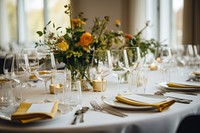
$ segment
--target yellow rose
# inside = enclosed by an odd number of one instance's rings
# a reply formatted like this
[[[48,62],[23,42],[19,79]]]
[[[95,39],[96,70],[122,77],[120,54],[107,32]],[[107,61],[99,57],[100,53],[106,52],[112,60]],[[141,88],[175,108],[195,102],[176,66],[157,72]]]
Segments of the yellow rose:
[[[81,27],[82,25],[86,25],[86,23],[80,19],[78,18],[74,18],[76,19],[72,19],[71,21],[73,28],[74,26]]]
[[[69,47],[69,45],[65,42],[61,42],[57,44],[57,48],[62,51],[66,51]]]
[[[92,36],[89,32],[86,32],[82,34],[80,38],[80,42],[79,42],[82,47],[86,47],[93,41],[93,37]]]

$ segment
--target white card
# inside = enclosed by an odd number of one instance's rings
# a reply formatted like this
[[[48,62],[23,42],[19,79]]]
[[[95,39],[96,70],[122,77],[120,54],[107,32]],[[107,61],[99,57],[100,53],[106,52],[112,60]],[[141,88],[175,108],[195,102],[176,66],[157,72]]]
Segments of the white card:
[[[27,113],[37,113],[35,112],[44,113],[51,113],[52,107],[53,109],[54,103],[52,102],[48,103],[33,103],[27,111]]]
[[[130,95],[124,95],[123,97],[128,99],[140,102],[151,104],[157,103],[163,101],[163,99],[152,98],[138,95],[134,94]]]

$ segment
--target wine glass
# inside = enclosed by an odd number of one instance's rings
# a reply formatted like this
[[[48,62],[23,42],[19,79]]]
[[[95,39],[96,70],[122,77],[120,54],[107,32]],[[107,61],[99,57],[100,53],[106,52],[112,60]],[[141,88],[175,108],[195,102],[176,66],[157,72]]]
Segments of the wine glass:
[[[45,96],[44,102],[48,102],[47,96],[48,90],[47,82],[51,80],[55,74],[56,68],[55,59],[53,53],[43,53],[39,55],[42,55],[40,56],[39,57],[39,67],[36,69],[35,74],[38,79],[42,80],[45,84],[45,93],[44,98]]]
[[[109,50],[96,50],[95,52],[94,50],[92,61],[91,68],[92,72],[95,76],[95,79],[99,80],[100,82],[101,80],[101,99],[103,99],[104,98],[103,93],[103,88],[104,78],[110,74],[112,69],[111,59],[110,52]]]
[[[31,73],[34,74],[34,70],[35,71],[38,69],[39,65],[38,53],[36,48],[26,48],[22,50],[22,54],[27,54],[29,65]]]
[[[21,101],[24,100],[24,97],[22,93],[22,89],[24,82],[26,82],[30,75],[30,70],[27,54],[22,54],[21,52],[17,53],[18,52],[14,53],[12,65],[11,72],[11,77],[16,83],[20,84],[20,90],[19,94],[20,92],[19,96],[20,95],[18,99]]]
[[[162,81],[163,81],[165,82],[170,80],[170,72],[169,68],[171,64],[172,55],[171,54],[171,49],[168,47],[161,47],[159,51],[159,54],[157,58],[156,59],[157,62],[161,71],[162,75]]]
[[[119,86],[121,82],[121,76],[123,76],[129,69],[128,59],[126,55],[127,55],[126,52],[126,50],[111,50],[111,54],[112,66],[112,71],[113,75],[117,77],[118,81],[118,90],[119,92],[117,93],[121,93],[121,90]]]
[[[124,48],[126,52],[125,53],[125,58],[128,58],[125,60],[128,60],[128,70],[129,74],[128,79],[128,88],[130,92],[140,92],[144,93],[145,91],[146,86],[147,82],[147,72],[145,67],[144,66],[145,57],[143,57],[141,52],[139,48],[140,47],[126,47]]]
[[[195,70],[198,70],[200,65],[200,56],[198,52],[198,46],[197,45],[193,45],[194,53],[194,60],[195,64],[194,62],[195,66]]]
[[[38,69],[39,65],[39,60],[38,53],[36,48],[26,48],[22,50],[22,54],[26,54],[27,55],[30,69],[30,76],[28,82],[29,80],[28,84],[31,88],[32,87],[34,86],[31,81],[35,81],[38,80],[35,75],[35,71]]]
[[[3,69],[4,74],[6,79],[11,79],[11,73],[12,65],[14,57],[14,53],[8,52],[10,53],[6,53],[4,60]]]
[[[138,48],[140,47],[125,47],[124,49],[125,51],[124,55],[125,53],[125,60],[128,60],[128,68],[129,72],[134,72],[134,71],[142,66],[144,62],[144,58],[142,58],[140,49]]]

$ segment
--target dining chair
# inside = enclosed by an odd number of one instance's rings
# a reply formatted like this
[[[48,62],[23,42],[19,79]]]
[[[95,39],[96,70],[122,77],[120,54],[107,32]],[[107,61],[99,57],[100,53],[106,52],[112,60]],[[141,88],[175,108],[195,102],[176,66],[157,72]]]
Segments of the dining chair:
[[[182,120],[177,129],[177,132],[175,133],[200,133],[200,115],[190,115],[186,117]]]

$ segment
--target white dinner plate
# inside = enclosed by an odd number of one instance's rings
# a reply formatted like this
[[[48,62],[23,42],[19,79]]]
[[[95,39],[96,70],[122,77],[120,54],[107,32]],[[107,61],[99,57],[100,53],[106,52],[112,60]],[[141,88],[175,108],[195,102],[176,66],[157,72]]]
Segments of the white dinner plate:
[[[158,84],[159,86],[160,87],[171,90],[175,90],[184,91],[199,91],[200,89],[200,88],[185,88],[171,87],[167,86],[167,83],[165,82],[160,83]]]
[[[59,104],[58,106],[58,110],[56,114],[54,119],[48,119],[37,121],[35,122],[46,122],[54,120],[59,118],[64,115],[67,115],[68,113],[72,112],[73,108],[69,106],[63,104]],[[0,119],[9,121],[16,122],[11,120],[11,115],[17,110],[18,106],[11,106],[7,107],[0,109]]]
[[[129,110],[149,110],[156,109],[154,107],[150,106],[135,106],[126,104],[119,102],[113,97],[108,97],[103,100],[103,102],[107,105],[117,108]]]

